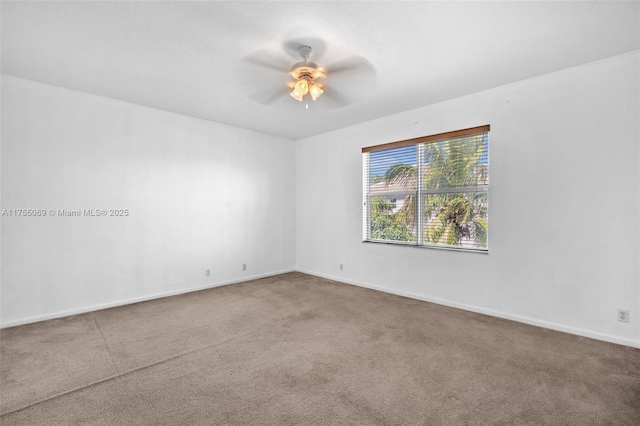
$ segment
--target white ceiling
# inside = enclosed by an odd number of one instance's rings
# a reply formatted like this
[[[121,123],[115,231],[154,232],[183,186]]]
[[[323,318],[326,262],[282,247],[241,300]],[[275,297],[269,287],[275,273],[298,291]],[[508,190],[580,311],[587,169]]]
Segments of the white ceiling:
[[[1,2],[2,73],[294,139],[313,135],[618,54],[640,49],[640,3],[611,1],[579,2],[160,2]],[[326,79],[327,87],[350,95],[348,106],[339,107],[326,95],[311,104],[308,110],[285,94],[267,106],[256,101],[289,81],[287,75],[253,65],[250,60],[272,58],[286,68],[297,61],[284,46],[286,42],[306,42],[316,49],[313,59],[321,65],[336,63],[354,54],[364,57],[375,70],[375,79],[361,80],[344,72]]]

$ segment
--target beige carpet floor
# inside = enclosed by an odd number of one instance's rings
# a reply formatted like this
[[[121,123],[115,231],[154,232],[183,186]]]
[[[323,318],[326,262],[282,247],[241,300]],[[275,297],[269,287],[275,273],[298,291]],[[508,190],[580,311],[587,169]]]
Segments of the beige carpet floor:
[[[0,334],[1,425],[546,425],[640,425],[640,350],[571,335],[347,285],[299,273],[292,273],[163,299],[2,330]]]

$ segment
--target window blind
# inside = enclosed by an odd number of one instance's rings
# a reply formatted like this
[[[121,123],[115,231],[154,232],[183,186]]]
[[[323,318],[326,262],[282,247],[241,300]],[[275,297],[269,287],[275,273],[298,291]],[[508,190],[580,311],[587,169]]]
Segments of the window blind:
[[[442,247],[484,251],[488,251],[488,213],[489,157],[488,134],[490,129],[489,125],[363,148],[363,240],[368,241],[432,247]]]

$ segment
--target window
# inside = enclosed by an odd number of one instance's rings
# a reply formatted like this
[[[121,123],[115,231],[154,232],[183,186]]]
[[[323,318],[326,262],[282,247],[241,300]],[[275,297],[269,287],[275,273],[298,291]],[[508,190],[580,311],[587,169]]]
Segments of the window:
[[[488,251],[488,200],[489,178],[488,134],[490,129],[489,125],[363,148],[363,241],[379,242],[432,247],[441,247],[483,251]]]

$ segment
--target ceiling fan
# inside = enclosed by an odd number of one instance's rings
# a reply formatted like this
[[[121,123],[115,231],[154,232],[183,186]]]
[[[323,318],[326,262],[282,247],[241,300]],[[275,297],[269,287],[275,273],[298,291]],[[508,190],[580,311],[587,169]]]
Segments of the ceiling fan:
[[[302,101],[308,93],[314,101],[320,97],[324,92],[323,88],[323,83],[317,80],[326,78],[326,74],[320,69],[316,63],[309,61],[313,48],[303,45],[298,48],[298,53],[304,61],[293,64],[289,74],[297,81],[288,83],[293,84],[290,96],[297,101]],[[306,106],[308,109],[308,101]]]
[[[273,79],[274,83],[281,87],[251,96],[255,100],[264,104],[269,104],[283,97],[288,93],[292,99],[305,103],[305,108],[309,109],[309,101],[316,101],[322,96],[328,102],[320,102],[328,108],[344,106],[363,96],[373,85],[375,81],[375,70],[369,61],[359,56],[351,56],[324,67],[310,60],[314,51],[308,43],[287,42],[284,49],[293,56],[297,55],[301,60],[288,67],[284,61],[271,53],[258,52],[243,59],[248,63],[279,72],[278,80]],[[319,41],[315,42],[320,45],[320,54],[324,52],[323,44]],[[272,77],[262,75],[263,78],[272,79]]]

